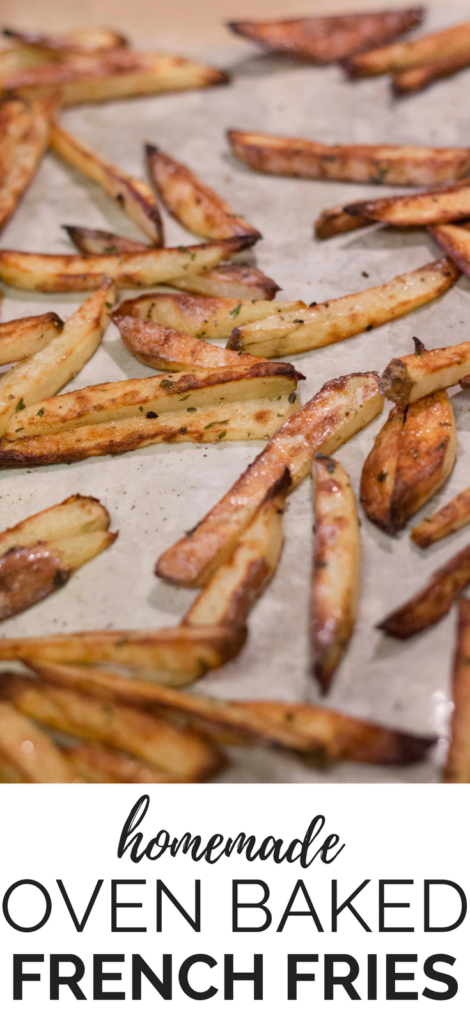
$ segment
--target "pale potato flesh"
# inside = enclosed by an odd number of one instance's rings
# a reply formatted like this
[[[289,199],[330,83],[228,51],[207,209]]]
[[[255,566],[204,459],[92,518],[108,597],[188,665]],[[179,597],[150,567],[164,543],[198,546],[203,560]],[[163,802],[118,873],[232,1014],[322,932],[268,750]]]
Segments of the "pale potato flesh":
[[[442,223],[464,220],[470,218],[470,177],[466,178],[454,185],[426,192],[367,201],[361,200],[357,203],[345,205],[345,212],[353,216],[358,214],[372,221],[378,221],[397,227],[438,225]]]
[[[470,222],[462,224],[453,224],[439,225],[433,228],[429,228],[429,232],[464,274],[470,277]]]
[[[432,515],[426,518],[416,527],[411,532],[411,539],[421,548],[427,548],[432,544],[461,529],[470,522],[470,487],[468,487]]]
[[[381,387],[384,396],[402,406],[415,402],[439,389],[451,387],[456,384],[470,372],[470,342],[464,342],[457,345],[421,351],[391,360],[381,377]]]
[[[11,781],[31,783],[73,783],[76,779],[75,774],[66,759],[51,740],[30,719],[20,712],[7,700],[0,699],[0,760],[11,767],[13,774]]]
[[[22,547],[46,541],[56,546],[63,540],[84,535],[90,533],[107,531],[110,523],[110,517],[105,507],[97,499],[75,495],[63,502],[34,515],[0,534],[0,556],[14,546]]]
[[[0,324],[0,365],[12,362],[16,362],[26,358],[41,350],[45,345],[59,334],[63,327],[63,321],[56,313],[47,313],[37,316],[31,316]]]
[[[258,300],[233,302],[230,298],[221,298],[163,293],[155,293],[123,302],[114,313],[113,319],[119,327],[119,319],[123,316],[131,316],[153,321],[177,331],[203,339],[218,339],[228,337],[236,327],[275,315],[281,315],[307,310],[306,304],[301,301],[280,301]]]
[[[205,340],[201,340],[151,321],[143,320],[135,316],[116,316],[115,322],[119,329],[123,341],[128,349],[140,362],[157,369],[177,372],[189,369],[197,370],[218,367],[236,367],[254,365],[263,358],[239,352],[234,352]]]
[[[2,137],[2,152],[0,160],[0,231],[13,213],[23,193],[31,181],[47,146],[51,122],[58,108],[59,103],[57,95],[49,92],[29,100],[16,97],[4,99],[0,106],[0,133]]]

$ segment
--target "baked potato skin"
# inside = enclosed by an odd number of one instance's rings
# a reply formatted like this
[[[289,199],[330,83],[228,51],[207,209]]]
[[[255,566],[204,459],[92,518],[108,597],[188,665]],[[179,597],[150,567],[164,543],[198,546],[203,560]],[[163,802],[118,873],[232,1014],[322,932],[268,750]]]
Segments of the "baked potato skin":
[[[447,504],[432,515],[426,518],[416,527],[411,531],[411,538],[420,548],[425,549],[434,543],[461,529],[470,522],[470,486],[460,493]]]

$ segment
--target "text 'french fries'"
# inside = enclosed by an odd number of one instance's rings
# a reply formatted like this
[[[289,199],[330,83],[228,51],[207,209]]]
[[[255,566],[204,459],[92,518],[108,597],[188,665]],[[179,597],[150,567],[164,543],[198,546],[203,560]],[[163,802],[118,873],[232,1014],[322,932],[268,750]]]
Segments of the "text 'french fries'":
[[[48,142],[51,123],[60,103],[56,94],[47,91],[42,95],[30,99],[15,97],[4,99],[0,105],[0,136],[2,140],[2,146],[0,174],[0,231],[13,213],[23,193],[32,180]]]
[[[12,362],[16,362],[36,353],[60,333],[63,327],[63,322],[57,314],[52,312],[36,316],[31,316],[0,324],[0,365]]]
[[[440,568],[431,576],[427,584],[411,599],[384,619],[378,626],[383,632],[399,639],[406,639],[434,625],[448,613],[454,601],[470,582],[470,545],[463,549]]]
[[[454,656],[452,682],[452,696],[453,708],[450,726],[450,739],[446,763],[443,773],[443,779],[444,783],[465,784],[470,783],[470,602],[466,597],[459,600],[456,645]]]
[[[383,409],[383,400],[378,387],[378,378],[375,373],[355,374],[328,382],[306,405],[280,428],[265,448],[229,491],[195,528],[160,556],[155,570],[157,575],[183,586],[201,586],[207,583],[217,568],[229,558],[240,536],[271,491],[288,468],[294,488],[308,475],[316,451],[329,454],[369,423]]]
[[[431,516],[426,518],[416,527],[411,532],[411,538],[420,548],[424,549],[436,542],[461,529],[470,522],[470,486],[457,495],[441,509],[437,511]]]
[[[315,500],[315,528],[312,586],[311,631],[314,673],[324,694],[328,692],[335,672],[344,656],[354,628],[360,593],[360,572],[361,550],[356,502],[349,477],[339,463],[330,456],[316,455],[314,462]]]
[[[449,257],[454,261],[462,272],[470,277],[470,223],[463,224],[452,224],[440,225],[433,228],[429,228],[429,232],[444,250]]]
[[[413,403],[439,389],[451,387],[456,384],[470,372],[470,341],[442,348],[428,350],[415,338],[416,352],[390,361],[381,378],[381,388],[384,396],[401,406]]]
[[[253,169],[264,173],[313,179],[397,185],[430,185],[453,181],[470,173],[470,152],[469,148],[447,149],[399,145],[327,145],[299,138],[288,138],[257,132],[232,131],[228,132],[229,143],[235,156]]]
[[[152,189],[146,182],[126,174],[101,157],[91,149],[55,122],[50,130],[50,144],[54,152],[66,162],[100,185],[108,196],[116,202],[118,206],[144,233],[157,246],[162,246],[164,242],[163,226],[160,214]]]
[[[388,46],[362,53],[358,53],[346,61],[344,65],[350,75],[354,77],[373,76],[428,64],[438,59],[448,58],[470,47],[470,22],[465,22],[447,29],[434,33],[412,41],[399,41]]]
[[[357,203],[346,204],[344,208],[347,215],[365,217],[372,221],[379,221],[396,227],[425,226],[468,219],[470,215],[470,179],[466,177],[456,184],[431,191],[367,201],[361,200]]]
[[[174,294],[157,292],[123,302],[115,311],[113,321],[119,326],[120,317],[128,315],[154,321],[170,328],[198,338],[215,339],[227,337],[239,326],[272,316],[306,311],[308,306],[302,301],[241,301],[234,303],[231,299]]]
[[[305,310],[276,314],[234,329],[228,343],[229,348],[267,357],[276,358],[333,344],[403,316],[438,297],[450,288],[459,277],[459,271],[451,260],[444,258],[397,277],[391,281],[355,294],[317,304]]]

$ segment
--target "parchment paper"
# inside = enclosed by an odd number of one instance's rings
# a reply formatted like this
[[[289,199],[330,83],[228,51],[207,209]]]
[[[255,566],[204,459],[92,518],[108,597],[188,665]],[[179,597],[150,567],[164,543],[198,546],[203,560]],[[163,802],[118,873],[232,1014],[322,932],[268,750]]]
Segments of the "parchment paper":
[[[378,284],[438,257],[438,249],[424,230],[402,232],[373,228],[318,243],[312,236],[312,222],[323,207],[365,196],[387,194],[391,189],[268,177],[250,171],[230,156],[224,133],[227,128],[254,129],[313,138],[325,142],[380,142],[470,146],[469,71],[408,100],[392,100],[386,78],[348,83],[339,68],[313,68],[275,57],[258,55],[252,46],[228,38],[226,49],[194,53],[234,72],[230,87],[78,108],[63,113],[64,125],[128,172],[144,175],[142,144],[149,140],[188,164],[264,233],[254,255],[257,264],[283,287],[280,298],[322,301]],[[176,624],[194,598],[194,591],[177,589],[156,580],[152,570],[157,556],[191,526],[223,495],[263,445],[256,442],[209,445],[160,445],[114,457],[89,459],[75,465],[1,472],[0,530],[78,491],[104,501],[120,534],[115,545],[78,571],[63,591],[3,625],[2,635],[13,636],[97,628],[155,627]],[[400,539],[387,538],[360,514],[364,555],[362,597],[355,634],[326,704],[398,728],[442,736],[437,753],[426,764],[403,771],[344,764],[325,774],[303,766],[284,755],[264,750],[231,749],[229,767],[217,782],[435,782],[444,750],[455,621],[453,612],[435,628],[405,643],[383,638],[373,626],[419,587],[434,569],[470,541],[465,530],[425,553],[411,545],[408,528]],[[218,697],[319,702],[319,692],[309,672],[308,624],[312,531],[311,483],[308,479],[291,497],[285,517],[286,545],[277,575],[249,619],[249,641],[238,659],[200,682],[195,689]],[[430,347],[466,341],[470,335],[470,281],[461,279],[445,297],[405,318],[358,337],[293,359],[308,379],[299,388],[306,401],[330,378],[358,370],[383,370],[391,358],[410,351],[415,333]],[[106,228],[137,238],[140,234],[93,185],[49,155],[1,240],[4,247],[51,252],[72,251],[60,224],[67,223]],[[101,382],[153,374],[129,354],[112,326],[98,352],[66,390]],[[425,508],[428,514],[470,484],[470,393],[461,391],[453,397],[459,440],[457,464],[444,490]],[[86,296],[42,295],[5,289],[2,320],[53,310],[66,318]],[[388,409],[382,416],[337,453],[357,489],[362,465]],[[167,245],[179,244],[191,237],[166,215]],[[457,11],[434,10],[425,27],[429,29],[458,20]]]

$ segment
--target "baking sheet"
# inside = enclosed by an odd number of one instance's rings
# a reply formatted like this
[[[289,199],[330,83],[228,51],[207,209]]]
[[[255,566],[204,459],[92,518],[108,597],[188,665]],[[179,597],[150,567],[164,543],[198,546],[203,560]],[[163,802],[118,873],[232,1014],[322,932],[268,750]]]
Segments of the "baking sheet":
[[[323,207],[365,196],[387,194],[388,188],[274,178],[252,173],[230,156],[225,138],[226,128],[254,129],[313,138],[326,142],[379,142],[470,146],[469,71],[405,101],[392,100],[385,77],[348,84],[339,68],[312,68],[281,58],[261,55],[237,39],[223,49],[194,53],[234,71],[230,87],[78,108],[64,112],[63,125],[129,173],[143,176],[142,143],[150,140],[188,164],[264,233],[251,258],[283,287],[280,298],[320,301],[373,286],[441,255],[424,230],[402,232],[373,228],[321,242],[312,239],[312,222]],[[15,636],[99,628],[147,628],[176,624],[194,599],[194,592],[171,587],[153,576],[155,559],[218,500],[263,447],[262,442],[159,446],[118,456],[90,459],[78,464],[1,472],[0,525],[2,529],[79,491],[104,501],[120,534],[117,543],[75,574],[65,589],[3,625],[2,635]],[[362,597],[355,635],[326,702],[329,706],[398,728],[441,736],[437,751],[427,763],[405,770],[342,764],[325,774],[306,767],[281,754],[264,750],[230,749],[230,766],[215,782],[438,782],[449,711],[449,681],[455,625],[454,611],[434,629],[405,643],[382,637],[373,626],[470,539],[465,531],[422,553],[411,544],[408,529],[400,539],[388,538],[367,521],[360,510],[364,556]],[[195,690],[220,697],[318,702],[319,692],[309,673],[308,627],[312,526],[311,485],[309,479],[290,497],[285,518],[286,543],[278,573],[249,618],[249,639],[239,658],[196,685]],[[311,397],[328,379],[358,370],[382,370],[392,357],[410,351],[415,333],[431,348],[470,339],[470,281],[461,279],[450,292],[428,307],[368,334],[292,359],[308,379],[299,386],[303,402]],[[137,238],[138,231],[94,185],[49,155],[1,240],[4,247],[50,252],[72,252],[61,223],[107,228]],[[66,390],[153,373],[130,356],[111,325],[100,349]],[[430,513],[470,483],[470,396],[465,390],[453,396],[459,441],[457,462],[450,480],[425,509]],[[44,295],[5,289],[2,320],[53,310],[68,317],[86,296]],[[362,464],[389,409],[381,417],[339,451],[338,457],[349,472],[357,493]],[[427,30],[459,20],[455,10],[434,9],[426,24]],[[165,215],[168,245],[186,242],[191,236]]]

